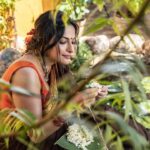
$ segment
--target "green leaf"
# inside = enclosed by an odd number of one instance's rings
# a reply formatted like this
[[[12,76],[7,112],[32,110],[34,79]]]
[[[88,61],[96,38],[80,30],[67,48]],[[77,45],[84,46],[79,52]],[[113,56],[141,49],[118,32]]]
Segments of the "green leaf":
[[[120,99],[120,102],[123,98],[124,100],[124,93],[117,93],[115,94],[110,94],[104,98],[100,98],[102,99],[96,101],[95,106],[106,104],[108,102],[113,99]]]
[[[90,24],[85,30],[84,35],[96,32],[97,31],[108,25],[111,25],[112,21],[111,19],[100,17],[101,18],[96,18],[96,19],[92,21],[94,22]]]
[[[141,82],[146,92],[146,93],[150,93],[150,77],[148,76],[146,77],[144,77]]]
[[[121,32],[119,28],[118,23],[117,24],[114,20],[112,23],[112,27],[114,31],[117,35],[121,35]]]
[[[32,93],[29,91],[25,89],[19,87],[13,86],[11,86],[10,91],[20,94],[24,95],[29,96],[39,97],[39,95]]]
[[[103,0],[93,0],[93,3],[97,4],[98,7],[100,11],[102,11],[104,4],[105,4]]]
[[[112,84],[107,86],[108,88],[108,92],[111,93],[109,92],[113,93],[117,93],[122,92],[122,90],[121,86],[117,83],[116,84]]]
[[[34,122],[36,119],[34,115],[30,112],[26,110],[22,109],[17,109],[17,111],[14,111],[9,114],[14,117],[15,117],[19,120],[23,122],[27,125],[31,126]]]
[[[4,141],[6,147],[9,148],[9,138],[5,138]]]
[[[147,95],[146,97],[145,91],[142,85],[141,81],[143,77],[139,70],[140,69],[135,68],[137,67],[131,67],[133,68],[129,70],[129,74],[132,76],[132,80],[137,87],[140,92],[141,96],[143,101],[147,100]]]
[[[137,114],[136,114],[133,116],[137,122],[141,124],[143,126],[148,129],[150,129],[150,114],[149,116],[150,112],[150,101],[148,100],[144,102],[142,102],[137,105],[139,109],[138,110]]]
[[[117,143],[115,144],[117,144],[116,148],[118,148],[115,150],[124,150],[122,142],[119,136],[117,138]]]
[[[21,143],[27,146],[28,148],[26,149],[31,150],[39,150],[31,141],[30,144],[27,140],[21,137],[17,137],[17,140]]]
[[[131,101],[131,97],[129,89],[129,84],[124,80],[122,80],[122,85],[124,90],[125,98],[125,120],[127,120],[129,116],[130,113],[132,113],[132,106]]]
[[[142,6],[143,5],[145,0],[124,0],[125,2],[126,7],[129,9],[132,14],[136,16],[140,10]]]
[[[66,135],[64,135],[54,144],[57,144],[63,148],[67,149],[68,150],[81,150],[79,149],[73,144],[68,141],[67,140],[67,139]]]
[[[69,142],[67,139],[66,135],[63,135],[55,144],[59,145],[60,146],[63,148],[65,148],[67,150],[82,150],[78,148],[74,145],[74,144]],[[98,139],[95,137],[94,140],[94,142],[93,142],[88,146],[87,147],[88,150],[102,150],[102,146],[98,143],[100,143]]]
[[[15,92],[15,93],[24,95],[29,96],[40,97],[40,96],[25,89],[20,87],[14,86],[13,86],[8,82],[2,79],[0,79],[0,92],[11,92],[9,91]]]
[[[111,126],[107,125],[106,124],[105,134],[104,135],[106,143],[109,143],[116,135],[113,133],[112,128]]]
[[[142,150],[148,146],[149,146],[149,142],[141,135],[134,129],[129,126],[118,114],[111,112],[107,112],[107,114],[106,112],[107,116],[115,122],[123,133],[130,138],[131,139],[129,139],[133,146],[135,150]]]
[[[89,46],[84,42],[79,42],[79,51],[78,49],[77,54],[70,66],[72,71],[76,71],[83,65],[85,65],[83,64],[87,62],[86,61],[90,59],[91,57],[92,59],[92,52]]]

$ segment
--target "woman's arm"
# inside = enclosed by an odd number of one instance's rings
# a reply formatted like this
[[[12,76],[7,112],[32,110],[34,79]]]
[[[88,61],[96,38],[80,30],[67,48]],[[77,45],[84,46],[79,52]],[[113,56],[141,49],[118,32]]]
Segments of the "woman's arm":
[[[41,86],[39,78],[35,70],[29,67],[24,67],[26,68],[19,69],[13,76],[12,80],[12,84],[15,86],[21,87],[30,91],[36,94],[41,95]],[[14,93],[12,93],[12,96],[13,102],[16,108],[25,109],[26,109],[32,113],[34,114],[38,121],[42,119],[42,104],[41,97],[37,98],[38,97],[30,97]],[[28,134],[31,140],[36,143],[40,142],[47,138],[50,135],[60,128],[60,126],[57,126],[55,125],[53,120],[51,120],[42,126],[43,135],[42,133],[40,137],[34,136],[36,135],[31,133],[33,132],[29,132]]]
[[[12,84],[15,86],[21,87],[30,91],[36,94],[41,95],[41,86],[39,78],[35,70],[29,67],[24,67],[26,68],[19,69],[13,76],[12,80]],[[34,97],[30,97],[14,93],[12,93],[12,96],[13,102],[16,108],[25,109],[26,109],[32,113],[34,114],[37,119],[37,121],[40,121],[42,118],[42,105],[41,96],[40,98]],[[33,129],[31,132],[28,132],[28,135],[30,138],[34,143],[38,143],[42,141],[59,129],[61,125],[61,120],[63,123],[63,119],[59,117],[57,122],[57,117],[52,120],[49,121],[42,126],[41,129],[43,132],[44,133],[37,137]],[[98,89],[96,88],[90,88],[78,93],[72,98],[71,102],[75,103],[79,103],[83,105],[84,106],[88,106],[88,107],[95,102],[95,98],[98,93]],[[60,124],[59,122],[60,120]]]

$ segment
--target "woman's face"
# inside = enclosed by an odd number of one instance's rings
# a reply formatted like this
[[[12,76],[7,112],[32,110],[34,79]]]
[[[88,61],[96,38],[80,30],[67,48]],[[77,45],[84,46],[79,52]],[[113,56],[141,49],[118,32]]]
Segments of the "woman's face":
[[[58,43],[59,51],[58,58],[60,63],[66,65],[70,64],[71,63],[73,58],[75,57],[76,53],[77,46],[76,39],[75,28],[71,25],[67,25],[69,26],[66,26],[64,34]]]

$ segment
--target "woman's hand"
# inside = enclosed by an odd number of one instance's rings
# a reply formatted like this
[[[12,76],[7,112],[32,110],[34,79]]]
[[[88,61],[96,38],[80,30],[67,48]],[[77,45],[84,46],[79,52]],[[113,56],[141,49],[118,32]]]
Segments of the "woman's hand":
[[[89,88],[87,89],[86,89],[82,91],[77,93],[78,94],[74,96],[72,100],[72,102],[79,104],[84,107],[89,107],[93,104],[95,103],[96,97],[98,94],[99,89],[97,88]]]
[[[98,96],[97,94],[96,99],[105,98],[103,97],[107,96],[108,92],[108,87],[106,86],[101,85],[101,86],[98,90]]]
[[[96,97],[96,99],[99,99],[105,97],[108,93],[108,87],[104,85],[102,85],[95,81],[93,81],[85,86],[87,87],[85,88],[97,88],[98,89],[98,93]]]

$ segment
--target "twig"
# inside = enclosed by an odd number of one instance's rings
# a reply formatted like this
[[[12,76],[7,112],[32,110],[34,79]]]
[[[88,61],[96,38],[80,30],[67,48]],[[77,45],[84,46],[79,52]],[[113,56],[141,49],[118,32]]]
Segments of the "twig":
[[[101,131],[100,127],[98,127],[99,135],[100,133],[100,138],[104,146],[103,148],[105,148],[102,150],[109,150],[105,141],[103,137],[102,131]],[[92,116],[96,124],[98,124],[98,123],[94,114],[90,107],[88,108],[91,113]]]

